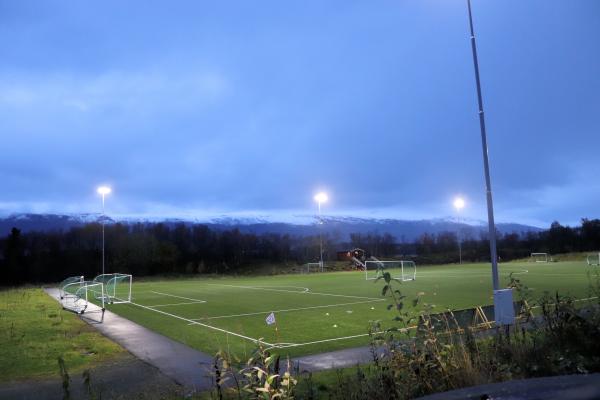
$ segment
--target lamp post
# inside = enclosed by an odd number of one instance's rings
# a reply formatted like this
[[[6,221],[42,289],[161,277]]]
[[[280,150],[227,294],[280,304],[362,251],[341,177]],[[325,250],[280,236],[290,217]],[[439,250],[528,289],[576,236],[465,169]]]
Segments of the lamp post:
[[[465,200],[460,197],[456,197],[453,203],[457,213],[457,221],[458,225],[457,230],[457,237],[459,253],[459,264],[462,264],[462,247],[460,231],[460,212],[465,205]]]
[[[327,194],[323,192],[320,192],[314,196],[314,200],[317,202],[318,206],[318,215],[319,225],[323,224],[321,216],[321,204],[327,202],[328,198]],[[319,228],[320,253],[320,265],[321,271],[322,273],[324,269],[323,262],[323,256],[322,233],[322,228]]]
[[[495,322],[499,325],[512,325],[515,319],[513,302],[511,289],[500,289],[499,285],[497,247],[491,184],[489,168],[488,151],[482,95],[476,45],[471,6],[471,0],[467,0],[471,47],[475,73],[481,138],[485,180],[486,184],[486,194],[488,217],[488,224],[493,285]]]
[[[471,5],[471,0],[467,0],[470,33],[470,37],[475,74],[478,104],[478,109],[482,146],[484,169],[484,173],[486,185],[486,193],[488,217],[488,224],[491,258],[493,287],[494,291],[499,290],[499,284],[497,260],[496,235],[494,217],[491,183],[489,168],[488,149],[483,104],[478,61],[476,43],[473,24]]]
[[[102,275],[106,274],[105,273],[105,196],[111,193],[111,188],[107,186],[101,186],[97,188],[97,193],[101,195],[102,199]]]

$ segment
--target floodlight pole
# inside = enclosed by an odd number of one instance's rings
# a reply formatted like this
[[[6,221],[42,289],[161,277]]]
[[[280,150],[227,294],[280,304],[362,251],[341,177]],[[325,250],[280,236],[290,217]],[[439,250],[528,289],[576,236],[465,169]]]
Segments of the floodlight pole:
[[[499,290],[499,284],[497,260],[496,234],[495,227],[492,194],[489,168],[488,151],[483,105],[476,45],[472,16],[471,1],[467,0],[468,11],[470,30],[470,36],[475,74],[478,101],[480,126],[481,134],[484,170],[486,185],[487,208],[488,214],[489,236],[491,257],[493,288],[495,290]]]
[[[459,253],[459,264],[462,264],[462,238],[460,230],[460,211],[457,207],[457,237]]]
[[[105,192],[101,193],[102,199],[102,275],[106,274],[105,273],[105,193],[103,193]]]
[[[324,271],[323,264],[323,255],[322,234],[322,227],[321,225],[323,224],[321,214],[321,201],[319,200],[316,202],[318,203],[319,231],[320,251],[320,268],[322,273]]]

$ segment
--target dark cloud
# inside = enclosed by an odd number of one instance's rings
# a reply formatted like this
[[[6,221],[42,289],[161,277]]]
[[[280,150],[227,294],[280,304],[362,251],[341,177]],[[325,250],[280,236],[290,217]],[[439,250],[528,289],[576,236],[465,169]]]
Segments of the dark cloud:
[[[401,210],[402,217],[447,216],[449,199],[458,192],[470,197],[470,216],[483,218],[484,198],[480,140],[465,5],[439,1],[362,4],[308,2],[301,7],[280,3],[246,6],[237,2],[216,4],[132,2],[74,3],[57,1],[41,6],[35,2],[2,2],[0,48],[4,54],[0,74],[1,182],[0,209],[31,208],[59,211],[92,208],[94,184],[107,181],[115,185],[114,207],[125,213],[207,209],[233,213],[245,210],[296,210],[311,207],[312,193],[320,187],[331,191],[336,210]],[[600,82],[598,3],[594,0],[571,3],[541,1],[524,3],[514,0],[496,4],[474,3],[496,202],[500,219],[545,223],[555,219],[573,223],[583,216],[595,216],[600,191],[594,179],[598,173]]]

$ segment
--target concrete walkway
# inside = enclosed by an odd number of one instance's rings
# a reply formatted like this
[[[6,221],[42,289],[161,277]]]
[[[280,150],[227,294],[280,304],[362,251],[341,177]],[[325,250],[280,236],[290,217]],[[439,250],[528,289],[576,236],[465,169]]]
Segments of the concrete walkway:
[[[329,369],[350,367],[355,366],[358,364],[365,364],[373,362],[373,355],[371,349],[368,345],[364,347],[352,348],[306,356],[299,357],[292,359],[293,364],[298,367],[300,371],[311,371],[311,372]]]
[[[93,367],[89,369],[91,380],[90,385],[85,384],[85,379],[81,373],[69,373],[69,393],[71,399],[101,399],[105,400],[118,399],[137,399],[152,400],[184,398],[186,390],[156,368],[130,354],[120,357]],[[63,399],[65,394],[61,379],[57,376],[43,379],[7,382],[0,384],[0,400],[52,400]],[[95,397],[87,394],[91,390]]]
[[[600,373],[585,375],[568,375],[510,381],[467,388],[425,396],[418,400],[478,400],[482,399],[513,400],[561,400],[565,399],[576,400],[593,400],[600,399]]]
[[[210,374],[213,361],[213,357],[159,334],[129,320],[119,316],[107,310],[102,321],[100,309],[90,304],[91,309],[82,316],[83,320],[91,324],[104,335],[119,344],[135,356],[140,359],[159,369],[162,373],[181,385],[187,390],[196,391],[204,391],[213,387],[213,381]],[[45,288],[46,293],[60,302],[59,290],[55,288]]]

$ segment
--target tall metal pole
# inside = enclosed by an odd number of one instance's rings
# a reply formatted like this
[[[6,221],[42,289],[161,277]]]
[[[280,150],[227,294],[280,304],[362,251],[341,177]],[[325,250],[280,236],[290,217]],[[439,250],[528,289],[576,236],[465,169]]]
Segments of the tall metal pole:
[[[324,271],[323,264],[323,256],[322,235],[322,229],[321,224],[322,226],[321,209],[321,201],[317,201],[318,205],[319,227],[319,231],[320,249],[320,268],[322,273]]]
[[[490,247],[491,257],[493,288],[495,290],[499,290],[499,284],[497,260],[496,235],[494,218],[492,194],[489,167],[487,139],[486,133],[480,78],[475,37],[473,25],[471,6],[471,1],[467,0],[470,29],[470,36],[472,51],[475,73],[479,112],[479,117],[481,134],[484,170],[486,185],[486,190],[488,217]]]
[[[460,213],[458,209],[457,212],[457,237],[459,252],[459,264],[462,264],[462,237],[460,231]]]
[[[102,275],[106,274],[105,273],[105,194],[103,193],[101,194],[102,198]]]

